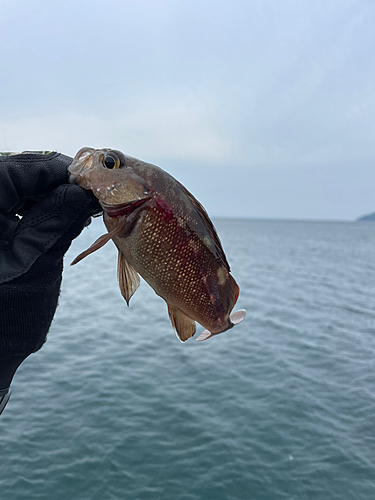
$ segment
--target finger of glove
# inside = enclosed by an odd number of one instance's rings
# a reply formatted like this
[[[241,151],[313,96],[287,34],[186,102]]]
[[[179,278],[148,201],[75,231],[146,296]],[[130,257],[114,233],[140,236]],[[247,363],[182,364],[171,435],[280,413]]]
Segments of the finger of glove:
[[[15,233],[19,220],[16,216],[9,215],[7,217],[0,213],[0,249],[9,246],[9,241],[13,238],[13,234]]]
[[[38,154],[21,154],[13,156],[5,157],[0,156],[0,212],[5,215],[9,213],[15,213],[24,205],[27,200],[37,200],[46,195],[58,186],[68,182],[68,175],[67,168],[72,163],[72,158],[55,152],[46,155]]]
[[[89,217],[94,214],[100,212],[100,207],[96,199],[91,192],[85,190],[75,185],[66,184],[58,187],[46,198],[32,207],[19,223],[9,250],[0,253],[0,282],[7,282],[25,273],[30,269],[37,259],[42,259],[44,254],[51,249],[56,248],[55,260],[62,259],[72,240],[80,233]]]

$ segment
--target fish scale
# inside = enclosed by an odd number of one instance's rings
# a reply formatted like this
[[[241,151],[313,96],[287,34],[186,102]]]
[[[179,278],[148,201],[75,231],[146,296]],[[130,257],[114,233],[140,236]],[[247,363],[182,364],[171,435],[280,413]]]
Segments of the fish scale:
[[[238,298],[239,288],[233,277],[216,231],[204,208],[183,185],[159,167],[128,156],[116,150],[84,148],[78,152],[69,168],[73,181],[85,189],[91,189],[103,207],[104,219],[108,234],[100,237],[91,247],[76,258],[75,263],[100,248],[112,238],[118,249],[118,275],[121,292],[128,304],[139,284],[139,275],[166,301],[171,322],[179,339],[183,342],[195,334],[195,320],[207,329],[197,340],[203,340],[229,329],[244,319],[245,311],[231,312]]]
[[[201,311],[195,307],[197,302],[206,303],[207,289],[204,278],[216,274],[217,267],[215,259],[210,259],[211,253],[199,240],[197,244],[201,249],[199,259],[190,244],[186,244],[185,230],[179,226],[175,217],[167,221],[163,220],[158,212],[145,207],[143,210],[150,212],[145,216],[149,219],[150,224],[146,229],[134,230],[130,236],[115,236],[114,241],[116,245],[124,254],[131,265],[136,269],[142,267],[142,277],[151,285],[158,295],[162,296],[168,303],[177,307],[183,301],[186,305],[186,312],[191,316],[195,314],[199,323],[204,324],[216,313],[214,306],[208,303],[206,308]],[[113,228],[111,222],[106,219],[109,230]]]

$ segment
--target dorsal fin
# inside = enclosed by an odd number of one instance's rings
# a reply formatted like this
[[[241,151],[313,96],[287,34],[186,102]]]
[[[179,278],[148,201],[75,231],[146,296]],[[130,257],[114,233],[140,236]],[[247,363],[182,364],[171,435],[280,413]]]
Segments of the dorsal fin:
[[[198,213],[205,227],[212,239],[217,253],[225,267],[230,273],[230,268],[229,264],[227,260],[219,238],[215,228],[207,212],[201,203],[180,183],[176,181],[184,193],[189,199]]]

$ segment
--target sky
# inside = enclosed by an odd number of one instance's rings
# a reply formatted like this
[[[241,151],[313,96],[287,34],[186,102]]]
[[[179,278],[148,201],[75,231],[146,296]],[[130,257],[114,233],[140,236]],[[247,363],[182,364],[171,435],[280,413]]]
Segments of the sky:
[[[177,0],[105,0],[32,0],[0,0],[0,151],[57,150],[72,156],[83,146],[117,148],[130,155],[158,165],[176,177],[198,198],[212,216],[350,220],[375,210],[375,4],[373,0]]]

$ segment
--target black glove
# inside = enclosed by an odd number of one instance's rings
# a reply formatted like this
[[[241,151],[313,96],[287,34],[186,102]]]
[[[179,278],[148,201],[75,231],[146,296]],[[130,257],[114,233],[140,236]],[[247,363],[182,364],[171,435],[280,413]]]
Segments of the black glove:
[[[16,370],[22,361],[30,354],[38,350],[43,345],[57,306],[63,266],[63,257],[74,238],[78,236],[91,215],[100,213],[101,208],[92,193],[68,182],[68,167],[72,161],[70,157],[57,153],[40,154],[34,153],[23,153],[15,156],[0,156],[0,413],[3,400]]]

